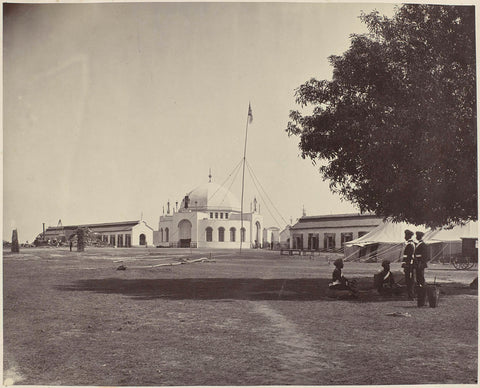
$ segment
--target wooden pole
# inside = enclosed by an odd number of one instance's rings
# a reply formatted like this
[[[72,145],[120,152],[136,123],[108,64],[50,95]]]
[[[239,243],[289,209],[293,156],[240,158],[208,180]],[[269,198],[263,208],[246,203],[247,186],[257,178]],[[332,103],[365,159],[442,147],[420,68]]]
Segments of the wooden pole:
[[[251,106],[249,102],[248,112],[247,113],[246,127],[245,140],[244,147],[243,162],[242,181],[241,202],[241,220],[240,241],[240,255],[242,251],[242,245],[243,239],[242,241],[243,221],[243,214],[244,192],[244,183],[245,167],[246,157],[247,141],[248,129],[248,125],[252,120],[253,116],[252,115]]]

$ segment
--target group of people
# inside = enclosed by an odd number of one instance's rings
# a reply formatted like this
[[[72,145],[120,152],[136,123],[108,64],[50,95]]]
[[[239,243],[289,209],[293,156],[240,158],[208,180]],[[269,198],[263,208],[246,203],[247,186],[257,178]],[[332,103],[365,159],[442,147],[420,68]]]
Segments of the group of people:
[[[342,273],[343,265],[343,260],[339,258],[334,261],[335,268],[332,275],[332,281],[329,285],[329,289],[334,290],[349,290],[353,296],[357,294],[356,280],[347,279]],[[390,261],[386,260],[382,260],[382,271],[374,275],[374,285],[378,292],[382,293],[393,290],[396,286],[392,272],[390,270]]]
[[[421,288],[425,287],[425,279],[424,272],[427,267],[427,261],[428,261],[426,245],[423,240],[424,233],[420,231],[416,231],[415,235],[417,242],[412,241],[414,233],[408,229],[404,232],[406,243],[403,253],[402,267],[404,271],[408,297],[410,300],[414,300],[414,286]]]
[[[423,240],[424,232],[418,231],[415,233],[409,230],[404,230],[406,243],[403,253],[402,267],[404,271],[407,294],[410,300],[414,300],[414,286],[421,287],[425,287],[425,280],[424,271],[427,266],[428,259],[426,245]],[[382,260],[382,271],[374,275],[374,285],[379,293],[390,292],[395,289],[397,285],[390,269],[390,260]],[[335,259],[334,264],[335,268],[332,275],[332,281],[329,285],[329,288],[335,290],[349,290],[354,296],[357,292],[355,280],[349,280],[342,275],[343,259]],[[415,234],[417,242],[412,239]]]

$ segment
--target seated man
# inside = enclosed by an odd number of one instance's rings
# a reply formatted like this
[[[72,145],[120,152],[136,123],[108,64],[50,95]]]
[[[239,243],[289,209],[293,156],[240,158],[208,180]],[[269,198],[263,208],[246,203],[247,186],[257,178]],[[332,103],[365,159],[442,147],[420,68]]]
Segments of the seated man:
[[[343,261],[342,259],[336,259],[334,262],[335,268],[332,275],[332,281],[329,285],[329,289],[336,290],[348,290],[354,293],[356,292],[355,285],[355,281],[350,281],[342,275]]]
[[[381,266],[382,264],[383,269],[382,271],[374,275],[374,286],[379,293],[391,292],[395,285],[394,277],[390,269],[390,260],[383,260]]]

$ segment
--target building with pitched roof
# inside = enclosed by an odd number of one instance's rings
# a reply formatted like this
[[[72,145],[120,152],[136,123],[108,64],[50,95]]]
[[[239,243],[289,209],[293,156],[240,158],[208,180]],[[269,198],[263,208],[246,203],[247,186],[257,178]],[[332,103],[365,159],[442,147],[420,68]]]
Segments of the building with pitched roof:
[[[381,224],[382,218],[372,214],[364,214],[355,213],[351,214],[338,214],[311,216],[303,216],[289,229],[290,235],[289,243],[291,249],[325,250],[328,251],[341,251],[347,242],[358,238],[366,234]]]
[[[43,232],[38,235],[36,241],[53,242],[65,243],[73,238],[78,228],[88,229],[91,234],[95,235],[96,239],[103,242],[107,245],[118,247],[124,247],[147,246],[153,244],[153,229],[142,220],[128,221],[108,223],[73,225],[64,226],[60,224],[56,227],[49,227]]]

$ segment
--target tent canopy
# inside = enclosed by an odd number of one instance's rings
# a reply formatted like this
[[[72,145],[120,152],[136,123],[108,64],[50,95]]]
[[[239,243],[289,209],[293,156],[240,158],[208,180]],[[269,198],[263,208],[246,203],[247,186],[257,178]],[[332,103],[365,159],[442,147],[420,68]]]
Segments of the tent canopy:
[[[441,228],[429,231],[423,239],[428,243],[440,242],[455,241],[461,241],[462,238],[478,238],[478,221],[471,221],[466,224],[454,226],[453,228]]]
[[[371,244],[385,243],[390,244],[398,244],[404,242],[404,231],[408,229],[414,232],[421,231],[425,233],[424,240],[427,243],[431,243],[453,241],[461,241],[462,238],[478,238],[478,221],[471,221],[464,225],[458,225],[451,228],[445,228],[431,229],[424,226],[417,226],[403,222],[397,223],[387,220],[365,235],[355,240],[345,243],[346,246],[365,246]]]
[[[391,221],[388,220],[384,221],[377,227],[365,235],[355,240],[345,243],[346,246],[365,246],[371,244],[385,243],[390,244],[399,244],[404,242],[404,231],[408,229],[414,232],[419,231],[426,233],[428,229],[424,226],[417,226],[403,222],[398,223],[394,223]]]
[[[367,234],[357,239],[345,243],[345,260],[351,259],[366,260],[388,259],[391,261],[397,261],[401,259],[405,243],[404,235],[404,231],[408,229],[414,232],[421,231],[425,233],[424,240],[427,244],[430,258],[433,259],[446,254],[451,256],[462,251],[462,238],[478,238],[478,222],[470,222],[464,225],[451,228],[439,228],[433,230],[424,226],[417,226],[406,223],[397,223],[387,220]]]

